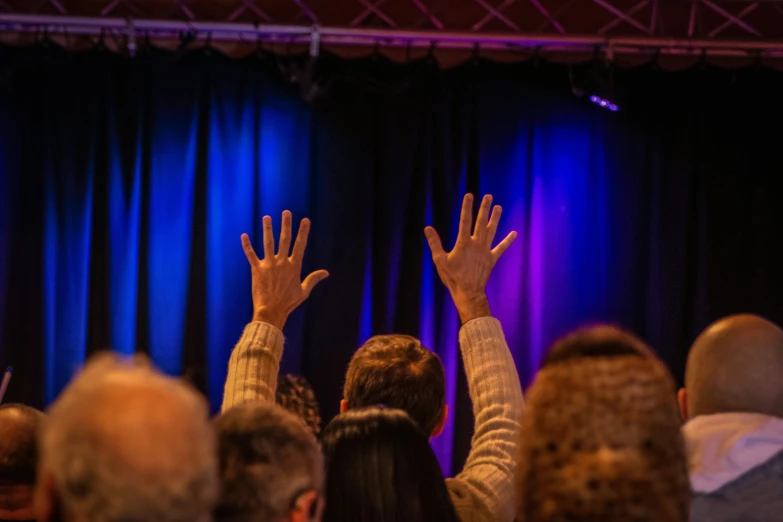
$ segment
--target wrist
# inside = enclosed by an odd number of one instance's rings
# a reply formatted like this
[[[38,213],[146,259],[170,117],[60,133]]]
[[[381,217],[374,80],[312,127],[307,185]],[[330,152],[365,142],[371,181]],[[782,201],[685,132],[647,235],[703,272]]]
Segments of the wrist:
[[[488,300],[485,293],[477,294],[463,294],[455,291],[453,298],[462,324],[465,324],[475,319],[483,317],[491,317],[491,312]]]
[[[280,330],[282,330],[287,319],[287,314],[268,309],[259,309],[254,311],[252,322],[261,322],[272,325]]]

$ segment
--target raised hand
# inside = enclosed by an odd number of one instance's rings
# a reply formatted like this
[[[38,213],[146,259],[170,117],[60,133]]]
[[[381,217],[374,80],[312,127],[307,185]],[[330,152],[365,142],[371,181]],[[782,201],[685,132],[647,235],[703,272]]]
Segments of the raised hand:
[[[493,250],[492,245],[496,234],[502,211],[500,206],[492,207],[492,195],[487,195],[483,197],[474,228],[472,221],[473,196],[467,193],[463,200],[458,233],[454,247],[451,252],[445,252],[438,234],[433,227],[426,227],[425,232],[439,276],[450,292],[458,311],[463,324],[475,318],[491,315],[485,291],[487,282],[497,261],[517,237],[517,233],[512,230]]]
[[[263,236],[264,258],[260,260],[254,250],[247,234],[242,234],[241,238],[244,251],[251,267],[254,311],[253,321],[265,322],[282,329],[290,313],[308,298],[313,288],[330,274],[324,270],[313,272],[301,281],[302,262],[310,229],[310,221],[305,218],[301,222],[296,240],[290,256],[292,232],[292,214],[285,210],[282,215],[282,223],[280,241],[277,254],[275,254],[275,243],[271,216],[263,217]]]

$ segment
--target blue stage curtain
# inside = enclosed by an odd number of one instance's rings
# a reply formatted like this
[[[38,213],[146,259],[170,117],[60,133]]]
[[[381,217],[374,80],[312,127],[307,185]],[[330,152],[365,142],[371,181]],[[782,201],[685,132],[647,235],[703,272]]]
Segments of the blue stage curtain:
[[[179,54],[150,50],[131,60],[99,49],[72,54],[48,45],[26,48],[0,47],[0,363],[17,369],[7,398],[42,406],[53,399],[92,351],[110,348],[126,354],[147,353],[164,372],[185,377],[206,394],[215,410],[219,406],[229,353],[251,315],[250,278],[238,237],[245,231],[260,245],[260,217],[271,214],[277,228],[283,208],[314,222],[304,270],[326,268],[333,274],[289,320],[282,371],[304,374],[314,384],[327,419],[337,411],[345,369],[354,350],[371,335],[394,332],[417,335],[445,362],[452,415],[444,435],[432,443],[446,472],[460,468],[470,443],[472,415],[457,343],[458,317],[432,266],[422,229],[432,223],[450,245],[463,192],[492,193],[505,210],[499,238],[515,228],[521,236],[499,264],[488,288],[493,311],[502,322],[523,382],[530,381],[549,342],[573,327],[605,319],[633,329],[649,340],[680,378],[690,341],[709,321],[729,312],[755,311],[783,321],[781,261],[783,163],[772,132],[783,114],[778,73],[764,70],[728,71],[704,68],[673,74],[647,67],[618,73],[629,103],[613,114],[572,96],[566,66],[476,62],[446,72],[427,60],[395,65],[376,57],[350,62],[324,56],[319,73],[325,87],[323,98],[309,105],[281,77],[288,60],[265,56],[233,61],[210,49]]]

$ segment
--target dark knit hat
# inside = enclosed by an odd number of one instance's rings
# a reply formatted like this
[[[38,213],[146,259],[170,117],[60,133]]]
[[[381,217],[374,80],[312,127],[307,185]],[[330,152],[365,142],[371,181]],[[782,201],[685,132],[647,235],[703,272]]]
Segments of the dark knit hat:
[[[524,522],[633,522],[687,522],[690,491],[686,460],[672,378],[663,364],[652,356],[619,355],[602,357],[577,357],[549,364],[538,373],[528,393],[522,428],[519,487],[520,512],[518,520]]]

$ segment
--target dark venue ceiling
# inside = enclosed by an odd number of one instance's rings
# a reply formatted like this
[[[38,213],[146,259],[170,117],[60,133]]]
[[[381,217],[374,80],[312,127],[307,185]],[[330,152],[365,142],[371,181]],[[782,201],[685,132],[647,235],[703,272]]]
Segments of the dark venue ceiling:
[[[34,14],[57,14],[75,16],[103,16],[212,21],[223,21],[332,26],[350,26],[459,31],[589,34],[714,38],[752,38],[775,39],[783,38],[783,1],[703,0],[530,0],[0,0],[0,11]]]
[[[593,37],[659,39],[664,49],[677,40],[682,49],[683,40],[698,40],[691,50],[679,54],[699,55],[713,41],[717,50],[743,42],[755,42],[757,46],[737,51],[737,56],[752,57],[754,53],[772,56],[783,53],[783,0],[424,0],[0,0],[0,25],[4,14],[62,15],[76,17],[102,17],[189,21],[194,22],[223,22],[375,29],[402,31],[424,31],[436,33],[543,35],[562,37],[588,35]],[[365,53],[374,46],[369,42],[352,50]],[[777,51],[771,52],[763,42],[778,43]],[[656,53],[653,45],[645,49],[646,56]],[[340,46],[331,45],[340,52],[351,51]],[[388,47],[383,41],[375,41],[375,46]],[[529,52],[535,45],[520,45]]]

